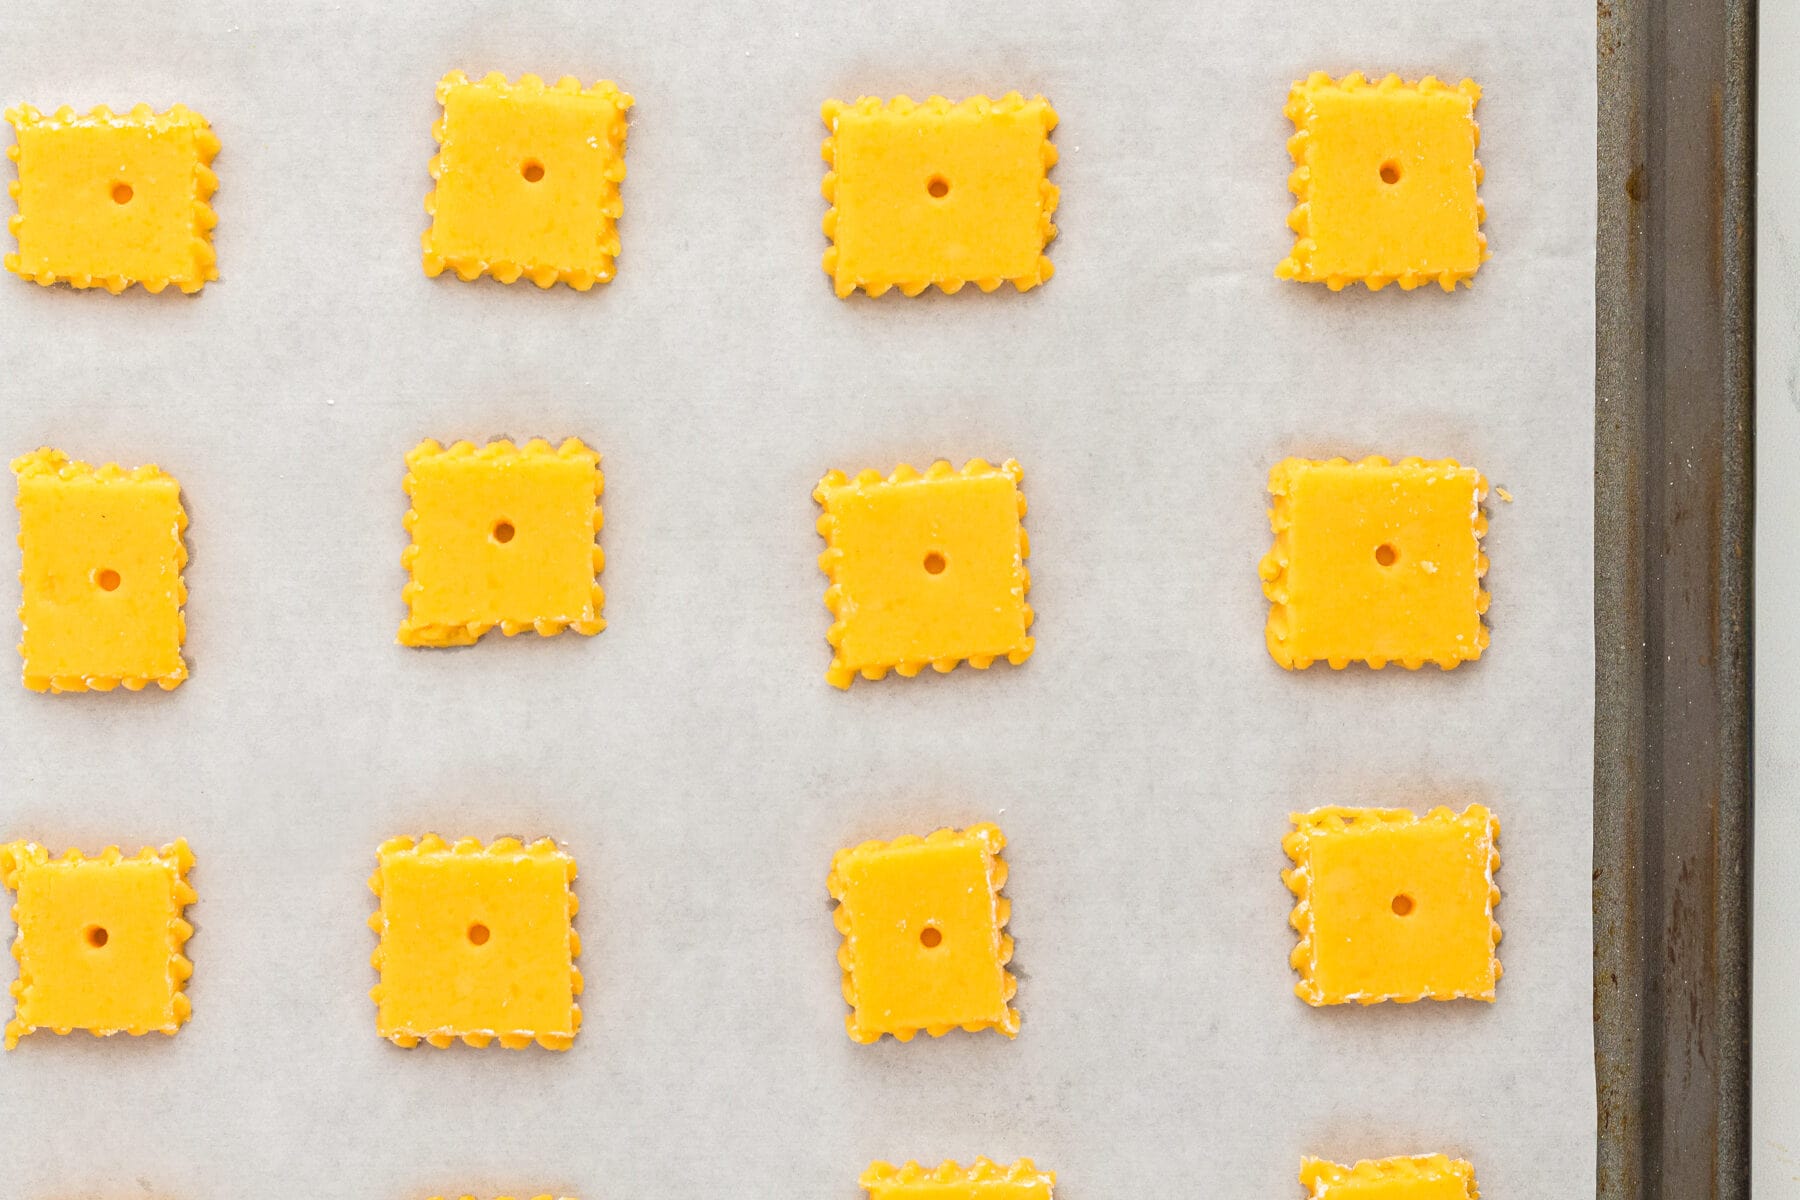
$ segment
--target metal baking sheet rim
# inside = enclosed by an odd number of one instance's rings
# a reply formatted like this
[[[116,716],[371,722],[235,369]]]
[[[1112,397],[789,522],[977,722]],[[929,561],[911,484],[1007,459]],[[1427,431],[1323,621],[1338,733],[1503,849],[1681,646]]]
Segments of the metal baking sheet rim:
[[[1668,1196],[1749,1197],[1749,692],[1752,377],[1755,0],[1597,0],[1599,66],[1596,441],[1595,1033],[1599,1131],[1596,1193],[1607,1200]],[[1704,620],[1682,620],[1698,591]]]

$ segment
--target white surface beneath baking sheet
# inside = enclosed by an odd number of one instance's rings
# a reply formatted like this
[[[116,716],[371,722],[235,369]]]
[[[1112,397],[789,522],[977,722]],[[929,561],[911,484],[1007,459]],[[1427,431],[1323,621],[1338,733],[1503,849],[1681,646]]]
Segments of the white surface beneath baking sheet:
[[[1791,550],[1800,523],[1800,477],[1792,466],[1800,425],[1800,296],[1795,273],[1800,267],[1800,161],[1792,151],[1800,125],[1800,79],[1795,70],[1800,39],[1800,8],[1769,3],[1759,7],[1757,282],[1757,424],[1755,584],[1754,776],[1756,785],[1753,903],[1752,1185],[1757,1200],[1800,1200],[1800,1090],[1794,1083],[1800,1064],[1800,1035],[1792,1016],[1800,974],[1800,895],[1793,886],[1790,848],[1800,836],[1800,692],[1791,669],[1800,646],[1793,604],[1800,568]]]
[[[157,462],[180,478],[190,513],[190,681],[175,692],[47,697],[0,685],[0,835],[89,848],[189,838],[197,857],[192,1022],[174,1040],[36,1036],[0,1060],[0,1200],[294,1200],[559,1193],[600,1200],[786,1195],[851,1200],[868,1160],[1035,1156],[1068,1198],[1295,1196],[1298,1159],[1445,1150],[1471,1158],[1489,1200],[1588,1194],[1594,1162],[1590,926],[1594,24],[1588,0],[874,4],[581,2],[394,4],[10,0],[0,11],[0,99],[42,106],[186,102],[218,131],[220,279],[199,296],[77,293],[0,277],[0,453],[52,444],[92,461]],[[1284,454],[1457,456],[1518,497],[1492,506],[1492,651],[1456,672],[1279,671],[1263,649],[1266,470]],[[1061,114],[1056,279],[1036,292],[837,301],[820,266],[822,99],[1011,90],[1045,93]],[[823,471],[982,456],[1025,464],[1039,652],[1027,665],[831,690],[810,488]],[[419,831],[557,836],[579,860],[586,1024],[570,1054],[399,1050],[374,1035],[366,880],[380,839]],[[1313,68],[1477,78],[1493,259],[1470,292],[1328,292],[1271,277],[1289,244],[1285,88]],[[1502,818],[1500,1002],[1311,1010],[1294,998],[1280,840],[1292,807],[1480,802]],[[424,279],[418,263],[436,78],[450,68],[614,79],[634,95],[618,280],[590,293]],[[402,454],[420,438],[581,435],[606,456],[606,631],[594,639],[489,638],[471,651],[399,649]],[[837,846],[992,818],[1007,832],[1023,1032],[856,1046],[846,1038],[824,874]],[[0,579],[14,578],[18,551],[2,537]]]

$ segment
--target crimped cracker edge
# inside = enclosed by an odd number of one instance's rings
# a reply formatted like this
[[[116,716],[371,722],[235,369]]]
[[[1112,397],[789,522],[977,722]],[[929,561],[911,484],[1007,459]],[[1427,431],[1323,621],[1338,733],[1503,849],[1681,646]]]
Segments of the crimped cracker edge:
[[[1464,1187],[1464,1200],[1480,1200],[1472,1163],[1463,1159],[1453,1159],[1442,1153],[1397,1156],[1376,1160],[1360,1160],[1350,1166],[1310,1156],[1303,1157],[1298,1179],[1312,1200],[1330,1200],[1337,1185],[1347,1183],[1372,1183],[1442,1178],[1448,1176],[1461,1182]]]
[[[946,1185],[1006,1182],[1017,1183],[1041,1182],[1045,1186],[1047,1195],[1052,1194],[1056,1177],[1055,1172],[1039,1169],[1031,1158],[1020,1158],[1009,1164],[999,1164],[984,1156],[977,1156],[967,1168],[954,1161],[945,1161],[934,1167],[926,1167],[911,1159],[899,1167],[887,1161],[873,1161],[859,1176],[858,1185],[869,1191],[881,1186],[928,1184]]]

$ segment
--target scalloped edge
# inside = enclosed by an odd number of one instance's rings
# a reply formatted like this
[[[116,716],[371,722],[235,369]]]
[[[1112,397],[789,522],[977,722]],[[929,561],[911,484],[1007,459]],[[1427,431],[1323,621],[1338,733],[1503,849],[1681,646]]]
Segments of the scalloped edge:
[[[1478,661],[1491,642],[1491,632],[1483,618],[1491,605],[1491,593],[1482,586],[1490,564],[1481,544],[1488,531],[1488,521],[1482,505],[1488,494],[1488,481],[1478,469],[1464,466],[1455,459],[1426,460],[1415,456],[1393,461],[1375,454],[1353,464],[1343,457],[1321,460],[1287,457],[1271,468],[1267,492],[1274,498],[1268,513],[1275,541],[1259,563],[1259,573],[1270,608],[1265,628],[1265,641],[1271,657],[1286,670],[1305,670],[1321,659],[1294,654],[1285,642],[1288,623],[1286,572],[1289,560],[1288,537],[1291,519],[1288,509],[1288,488],[1293,475],[1300,470],[1323,467],[1386,468],[1390,467],[1438,469],[1471,473],[1474,478],[1473,528],[1475,533],[1477,634],[1473,652],[1465,656],[1410,656],[1394,659],[1350,655],[1322,659],[1334,670],[1342,670],[1358,661],[1377,671],[1394,661],[1408,670],[1418,670],[1428,661],[1448,671],[1465,662]]]
[[[1440,1001],[1471,999],[1494,1003],[1503,969],[1496,951],[1503,935],[1494,913],[1502,897],[1494,878],[1501,864],[1498,848],[1500,822],[1485,805],[1471,803],[1459,814],[1444,806],[1434,807],[1421,818],[1409,810],[1326,805],[1303,813],[1289,813],[1294,829],[1283,837],[1282,848],[1295,867],[1282,872],[1283,882],[1297,899],[1288,921],[1299,937],[1290,957],[1290,965],[1301,976],[1294,993],[1310,1006],[1319,1007],[1355,1002],[1364,1006],[1384,1002],[1410,1003],[1427,998]],[[1488,850],[1485,877],[1488,887],[1486,914],[1491,928],[1493,976],[1487,991],[1439,993],[1422,988],[1414,993],[1357,994],[1329,997],[1314,981],[1315,962],[1309,858],[1311,839],[1335,829],[1382,824],[1411,826],[1436,822],[1451,824],[1482,822]]]
[[[993,292],[1004,282],[1011,282],[1017,291],[1025,292],[1046,282],[1055,274],[1052,262],[1043,252],[1059,232],[1053,220],[1061,190],[1047,178],[1060,156],[1050,137],[1060,118],[1041,94],[1028,100],[1014,90],[996,101],[980,94],[955,103],[935,94],[921,104],[902,94],[885,103],[877,97],[863,96],[851,104],[831,98],[821,106],[821,118],[832,133],[822,141],[821,154],[828,168],[820,188],[829,207],[821,225],[830,244],[820,261],[839,298],[847,298],[859,289],[875,298],[896,287],[905,296],[914,297],[934,285],[947,294],[954,294],[971,281],[984,292]],[[993,112],[1012,113],[1030,109],[1040,112],[1044,127],[1041,145],[1042,174],[1040,178],[1040,250],[1034,274],[1006,278],[995,277],[970,280],[956,277],[874,281],[841,278],[837,271],[836,136],[838,117],[847,110],[862,114],[886,112],[905,116],[922,110],[936,117],[962,111],[984,116]]]
[[[834,619],[826,634],[834,655],[825,677],[833,686],[847,690],[857,676],[873,681],[883,679],[891,669],[908,678],[918,675],[927,665],[944,674],[965,662],[974,669],[985,669],[1001,656],[1016,667],[1028,659],[1035,649],[1035,639],[1028,633],[1036,618],[1030,603],[1029,539],[1023,523],[1028,507],[1022,488],[1023,471],[1017,460],[1007,459],[998,468],[982,458],[969,459],[959,470],[943,459],[937,460],[923,473],[902,462],[887,477],[869,468],[852,477],[840,470],[829,470],[813,491],[813,498],[822,510],[815,527],[827,544],[817,561],[828,582],[823,601]],[[840,652],[845,623],[840,611],[844,604],[843,588],[836,578],[836,568],[844,553],[837,543],[837,519],[832,515],[829,501],[836,492],[932,482],[949,477],[976,478],[1002,474],[1012,480],[1017,498],[1019,521],[1017,567],[1023,622],[1021,643],[986,654],[915,659],[850,666]]]
[[[1054,1194],[1055,1172],[1038,1168],[1032,1159],[1023,1157],[1003,1166],[984,1156],[978,1156],[967,1168],[952,1160],[948,1160],[928,1169],[912,1159],[898,1167],[887,1161],[875,1160],[859,1176],[858,1185],[870,1193],[872,1200],[879,1200],[877,1193],[923,1186],[934,1188],[949,1185],[960,1185],[993,1188],[1004,1185],[1043,1186],[1042,1200],[1051,1200]]]
[[[505,462],[539,456],[591,458],[594,475],[593,529],[596,538],[592,553],[593,576],[588,608],[583,614],[566,618],[540,618],[529,621],[503,619],[471,621],[459,624],[414,621],[412,614],[413,602],[423,587],[412,576],[412,567],[421,549],[412,536],[419,517],[410,504],[402,520],[410,539],[401,560],[409,578],[401,593],[409,612],[397,631],[397,643],[411,647],[440,647],[472,645],[497,626],[507,638],[529,630],[548,638],[569,630],[590,637],[606,629],[603,613],[605,595],[600,579],[606,561],[598,540],[604,521],[601,499],[604,489],[604,475],[600,465],[600,455],[577,437],[566,437],[555,449],[543,438],[532,438],[521,448],[508,439],[496,439],[479,447],[467,440],[458,440],[446,449],[434,439],[427,438],[406,455],[408,471],[402,483],[410,501],[416,482],[412,469],[432,457],[474,457]]]
[[[1021,1020],[1020,1012],[1010,1004],[1017,992],[1017,978],[1006,968],[1014,956],[1014,939],[1006,932],[1011,910],[1010,900],[1000,895],[1010,871],[1001,853],[1007,841],[997,825],[985,821],[960,830],[944,827],[922,837],[908,834],[888,841],[870,840],[835,853],[826,883],[835,905],[832,919],[841,939],[838,955],[843,996],[851,1010],[844,1019],[850,1039],[860,1044],[872,1044],[889,1034],[902,1043],[910,1041],[922,1029],[936,1039],[957,1028],[973,1033],[993,1028],[1010,1039],[1017,1036]],[[1002,973],[1003,1016],[994,1020],[877,1029],[858,1024],[850,918],[846,905],[848,889],[842,870],[850,859],[912,845],[971,841],[979,845],[987,862],[990,897],[994,906],[998,964]]]
[[[100,104],[82,115],[66,104],[47,116],[30,104],[8,107],[3,116],[15,129],[15,139],[6,152],[17,176],[7,187],[16,207],[7,227],[17,243],[26,218],[18,206],[22,185],[20,134],[32,126],[71,128],[95,124],[135,125],[157,133],[181,128],[193,130],[195,146],[193,205],[193,273],[140,279],[126,275],[65,274],[50,269],[35,273],[24,270],[21,249],[0,259],[8,271],[46,287],[61,282],[78,289],[101,287],[115,295],[136,284],[151,293],[159,293],[172,283],[187,295],[200,292],[206,282],[219,279],[211,233],[217,224],[217,215],[208,202],[219,186],[211,165],[221,146],[205,118],[178,103],[159,115],[146,103],[139,103],[122,115]]]
[[[367,993],[377,1008],[377,1032],[398,1046],[411,1049],[422,1043],[445,1050],[459,1040],[473,1048],[484,1048],[496,1042],[503,1048],[521,1050],[535,1043],[547,1050],[567,1051],[580,1030],[582,1018],[578,997],[583,993],[583,976],[576,962],[581,952],[580,937],[573,924],[580,906],[572,885],[577,873],[576,861],[548,836],[527,844],[514,837],[501,837],[485,845],[477,838],[464,838],[451,842],[434,833],[426,833],[416,839],[404,836],[387,839],[377,849],[378,867],[368,880],[368,887],[377,898],[376,911],[368,918],[367,925],[378,937],[370,962],[379,980]],[[571,968],[570,1028],[567,1033],[541,1033],[530,1030],[509,1030],[504,1032],[466,1031],[444,1028],[428,1030],[380,1029],[381,982],[386,934],[385,908],[381,902],[384,869],[389,861],[402,856],[447,858],[473,855],[503,857],[548,857],[564,862]]]
[[[176,488],[177,519],[174,532],[176,546],[174,591],[177,608],[176,670],[158,676],[123,676],[101,675],[59,676],[32,674],[28,665],[22,668],[23,686],[35,692],[66,693],[110,691],[121,685],[136,692],[153,682],[166,692],[174,689],[188,678],[188,668],[180,652],[186,641],[185,606],[189,597],[183,573],[189,558],[184,536],[189,523],[178,480],[151,463],[127,470],[113,461],[96,468],[53,448],[45,447],[13,460],[10,466],[17,480],[53,476],[61,480],[90,478],[107,483],[133,484],[166,480]],[[22,595],[18,613],[22,628],[25,624],[26,603]],[[23,514],[25,500],[22,488],[16,498],[15,507]],[[26,548],[22,524],[17,540],[23,557]],[[22,660],[28,661],[23,636],[17,647]],[[27,573],[22,561],[19,578],[23,590]]]
[[[1359,1160],[1352,1167],[1311,1156],[1303,1157],[1298,1180],[1309,1192],[1310,1200],[1330,1200],[1338,1184],[1414,1181],[1434,1182],[1447,1178],[1455,1179],[1463,1185],[1463,1200],[1480,1200],[1472,1163],[1463,1159],[1452,1159],[1441,1152],[1425,1155],[1397,1156],[1374,1160]]]
[[[14,1017],[4,1027],[4,1048],[12,1051],[22,1037],[45,1028],[63,1037],[80,1028],[102,1038],[125,1032],[137,1038],[153,1031],[172,1037],[191,1016],[192,1008],[184,987],[194,968],[183,952],[195,929],[181,916],[186,906],[195,902],[196,895],[187,878],[195,859],[185,840],[179,838],[156,851],[146,846],[128,859],[117,845],[109,845],[91,859],[72,847],[54,858],[41,844],[21,840],[0,846],[0,886],[16,894],[10,914],[17,930],[10,952],[18,963],[18,976],[9,987],[15,1002]],[[123,862],[154,862],[172,872],[168,970],[171,1020],[163,1025],[104,1028],[39,1024],[29,1010],[34,988],[26,957],[25,935],[17,895],[21,889],[21,874],[29,868],[51,868],[61,864],[117,864]]]
[[[495,88],[507,95],[533,96],[553,92],[607,101],[615,110],[603,131],[615,159],[606,172],[606,189],[600,197],[602,216],[602,244],[597,265],[590,268],[541,263],[514,263],[455,252],[434,242],[436,227],[436,188],[444,173],[445,115],[442,110],[432,125],[432,135],[438,147],[428,166],[434,184],[424,199],[425,213],[433,219],[421,236],[422,264],[426,276],[436,278],[448,267],[462,281],[471,282],[485,274],[506,285],[524,276],[543,290],[561,282],[580,292],[613,280],[621,248],[617,225],[622,216],[621,185],[626,176],[625,151],[628,134],[628,111],[636,101],[610,80],[602,80],[585,89],[574,76],[563,76],[553,85],[546,85],[537,74],[524,74],[514,84],[496,70],[473,82],[462,70],[453,70],[439,79],[435,95],[441,111],[451,92],[460,87]]]
[[[1454,292],[1459,283],[1468,288],[1480,266],[1492,257],[1483,226],[1487,212],[1479,191],[1485,172],[1478,156],[1473,161],[1476,189],[1476,232],[1480,256],[1475,269],[1432,272],[1409,270],[1397,273],[1341,274],[1315,274],[1311,257],[1315,244],[1311,229],[1310,188],[1311,171],[1310,148],[1315,113],[1311,98],[1323,91],[1353,92],[1371,88],[1381,91],[1410,91],[1426,94],[1455,91],[1469,98],[1469,120],[1476,154],[1479,150],[1480,129],[1474,115],[1482,89],[1469,77],[1453,87],[1430,75],[1411,85],[1392,72],[1373,85],[1362,72],[1352,72],[1338,80],[1319,70],[1292,85],[1284,111],[1297,130],[1286,143],[1295,166],[1287,185],[1298,201],[1288,215],[1288,225],[1297,238],[1289,255],[1276,267],[1276,277],[1301,282],[1321,282],[1338,292],[1351,283],[1361,283],[1371,291],[1379,291],[1390,283],[1397,283],[1405,292],[1434,281],[1446,292]]]

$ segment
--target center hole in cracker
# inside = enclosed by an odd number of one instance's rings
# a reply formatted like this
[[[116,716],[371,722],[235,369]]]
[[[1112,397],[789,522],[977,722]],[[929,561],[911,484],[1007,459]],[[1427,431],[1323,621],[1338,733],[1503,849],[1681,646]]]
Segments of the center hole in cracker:
[[[541,162],[533,159],[528,159],[521,165],[521,175],[527,183],[535,183],[540,181],[544,178],[545,170]]]
[[[926,925],[920,933],[920,939],[921,945],[928,949],[934,949],[942,943],[942,933],[936,926]]]
[[[514,525],[509,521],[503,519],[495,523],[492,530],[492,537],[495,542],[502,544],[508,543],[515,537],[516,531]]]
[[[1399,163],[1394,160],[1387,160],[1381,164],[1379,170],[1380,178],[1384,184],[1392,185],[1398,183],[1401,177],[1401,169]]]
[[[488,927],[484,924],[478,922],[470,925],[467,932],[468,939],[471,944],[478,946],[485,945],[490,939],[491,933]]]
[[[947,564],[945,556],[941,552],[933,550],[927,553],[923,561],[924,568],[927,573],[933,575],[939,575],[945,571]]]
[[[128,203],[133,199],[134,189],[126,182],[115,182],[111,189],[111,198],[116,204],[123,205]]]
[[[927,192],[932,198],[941,199],[946,197],[950,189],[949,181],[941,175],[934,175],[927,182]]]
[[[1397,561],[1399,556],[1395,546],[1384,542],[1375,549],[1374,556],[1379,566],[1386,567],[1392,567]]]
[[[1405,917],[1413,911],[1415,905],[1413,898],[1403,893],[1395,896],[1391,902],[1392,911],[1398,916]]]
[[[94,579],[95,583],[101,590],[109,592],[116,590],[120,586],[121,578],[117,571],[106,567],[96,572]]]
[[[106,946],[109,940],[109,932],[102,926],[94,925],[88,927],[84,932],[84,939],[89,946],[96,949]]]

